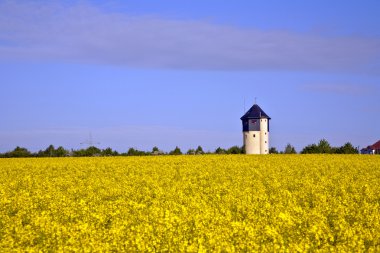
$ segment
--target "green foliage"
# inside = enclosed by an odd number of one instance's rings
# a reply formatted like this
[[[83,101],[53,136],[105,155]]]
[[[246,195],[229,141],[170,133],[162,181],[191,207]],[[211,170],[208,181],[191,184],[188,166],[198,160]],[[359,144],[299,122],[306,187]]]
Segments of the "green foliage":
[[[151,154],[152,155],[165,155],[165,152],[161,151],[159,148],[155,146],[156,147],[153,147]]]
[[[329,154],[332,153],[332,150],[330,145],[328,141],[324,139],[323,139],[318,143],[318,147],[319,153],[325,154]]]
[[[318,145],[316,144],[312,144],[305,147],[301,152],[301,154],[357,154],[360,152],[349,142],[345,143],[343,146],[339,147],[331,147],[331,146],[327,140],[323,139],[319,141]]]
[[[226,150],[220,147],[218,147],[215,151],[214,153],[217,154],[225,154],[228,152]]]
[[[310,145],[309,145],[303,148],[303,151],[302,149],[301,154],[315,154],[319,153],[319,150],[317,145],[316,144],[312,144]]]
[[[45,150],[41,150],[36,153],[32,153],[26,149],[18,146],[13,150],[2,154],[0,152],[0,158],[17,157],[60,157],[71,156],[80,157],[85,156],[89,157],[96,156],[134,156],[157,155],[165,155],[166,153],[160,150],[157,146],[153,147],[152,151],[150,152],[141,151],[134,148],[131,148],[125,153],[120,154],[116,151],[109,147],[102,150],[94,146],[91,146],[85,149],[73,150],[69,151],[60,146],[56,149],[53,145],[49,145]],[[332,147],[327,140],[323,139],[316,144],[310,144],[302,149],[301,154],[357,154],[360,152],[349,142],[345,143],[342,147]],[[216,154],[245,154],[245,147],[233,146],[227,149],[228,150],[219,147],[213,152],[205,152],[201,146],[198,146],[197,149],[190,149],[185,153],[189,155]],[[295,149],[291,144],[287,144],[284,151],[281,151],[280,154],[295,154],[297,153]],[[175,149],[169,152],[170,155],[181,155],[182,152],[178,146]],[[269,154],[277,154],[279,153],[275,147],[271,147],[269,150]]]
[[[204,154],[203,148],[200,146],[199,145],[195,151],[195,154]]]
[[[169,152],[169,155],[182,155],[182,153],[179,147],[177,145],[176,147],[173,151]]]
[[[288,143],[285,148],[283,153],[286,154],[295,154],[297,153],[294,147],[295,146],[293,146],[289,143]]]
[[[244,147],[234,146],[232,147],[227,150],[227,154],[244,154],[245,150],[244,151]]]
[[[56,149],[55,148],[53,145],[49,145],[44,151],[40,150],[36,155],[38,157],[64,157],[69,155],[69,151],[66,150],[61,146]]]
[[[195,155],[195,150],[194,149],[190,149],[185,153],[188,155]]]
[[[342,146],[339,148],[338,148],[336,153],[339,154],[357,154],[359,153],[358,149],[354,148],[352,144],[349,142],[346,143]]]
[[[130,148],[127,153],[122,154],[122,155],[131,156],[140,156],[149,155],[149,153],[135,149],[136,148]]]
[[[271,147],[269,150],[269,154],[278,154],[279,153],[277,149],[275,147]]]
[[[82,149],[73,151],[73,156],[78,157],[84,157],[82,156],[88,157],[97,156],[101,156],[101,150],[98,148],[94,146],[91,146],[86,149]]]
[[[69,152],[61,146],[59,146],[55,151],[55,156],[57,157],[61,157],[68,156]]]
[[[13,151],[5,153],[4,156],[5,157],[10,158],[27,157],[31,157],[32,155],[30,151],[25,148],[17,146]]]
[[[102,156],[117,156],[119,155],[117,151],[114,151],[109,147],[101,151]]]

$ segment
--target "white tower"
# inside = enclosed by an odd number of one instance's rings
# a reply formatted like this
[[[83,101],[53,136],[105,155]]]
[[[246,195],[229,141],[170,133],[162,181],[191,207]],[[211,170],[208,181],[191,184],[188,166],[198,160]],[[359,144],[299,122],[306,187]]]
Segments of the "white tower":
[[[255,103],[241,118],[243,126],[243,141],[245,149],[246,154],[269,154],[269,121],[271,118]]]

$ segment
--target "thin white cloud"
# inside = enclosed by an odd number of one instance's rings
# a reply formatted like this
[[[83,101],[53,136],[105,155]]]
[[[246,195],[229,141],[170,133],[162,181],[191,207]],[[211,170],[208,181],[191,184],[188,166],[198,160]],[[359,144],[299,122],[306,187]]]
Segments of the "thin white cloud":
[[[202,69],[231,70],[297,70],[330,71],[355,71],[379,74],[380,39],[374,38],[346,37],[336,37],[307,34],[300,34],[288,31],[267,31],[214,24],[202,21],[169,20],[155,17],[141,16],[136,17],[123,13],[112,13],[90,4],[65,5],[57,2],[49,3],[5,1],[0,4],[0,60],[63,61],[85,63],[114,64],[133,67],[154,68]]]

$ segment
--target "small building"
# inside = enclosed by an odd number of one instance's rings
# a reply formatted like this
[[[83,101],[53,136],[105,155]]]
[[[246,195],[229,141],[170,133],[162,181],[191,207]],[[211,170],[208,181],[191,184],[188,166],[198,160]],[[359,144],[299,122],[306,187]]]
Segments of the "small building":
[[[271,119],[256,103],[241,117],[243,128],[243,142],[245,149],[246,154],[269,154],[269,120]]]
[[[374,144],[362,149],[361,150],[361,154],[380,154],[380,140]]]

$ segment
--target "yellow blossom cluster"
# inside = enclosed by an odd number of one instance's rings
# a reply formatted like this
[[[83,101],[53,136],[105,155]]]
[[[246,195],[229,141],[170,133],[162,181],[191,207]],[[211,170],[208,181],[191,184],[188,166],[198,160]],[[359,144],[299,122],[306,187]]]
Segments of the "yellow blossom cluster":
[[[158,252],[305,252],[380,252],[380,156],[340,155],[278,155],[258,156],[236,155],[205,155],[201,156],[189,156],[81,158],[7,159],[0,159],[0,252]]]

